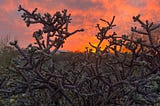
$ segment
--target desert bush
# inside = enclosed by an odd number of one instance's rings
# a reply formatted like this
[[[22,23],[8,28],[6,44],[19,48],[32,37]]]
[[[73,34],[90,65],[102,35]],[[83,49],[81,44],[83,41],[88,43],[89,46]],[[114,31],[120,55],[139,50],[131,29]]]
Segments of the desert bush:
[[[98,23],[97,26],[98,32],[96,35],[98,42],[97,46],[90,43],[90,47],[88,47],[84,53],[77,53],[75,54],[69,53],[66,57],[64,53],[60,62],[57,58],[56,51],[63,46],[65,40],[70,36],[78,32],[84,31],[82,29],[71,32],[68,31],[68,26],[71,21],[71,14],[67,15],[67,10],[63,10],[62,12],[56,12],[53,16],[48,13],[42,15],[37,12],[37,8],[31,12],[30,12],[20,6],[18,11],[23,11],[22,17],[28,27],[32,24],[40,23],[44,27],[33,33],[33,37],[36,41],[34,45],[29,45],[24,51],[20,48],[17,41],[9,43],[19,50],[19,55],[13,60],[8,70],[10,71],[8,77],[1,81],[0,86],[0,93],[2,98],[9,101],[10,105],[22,106],[52,106],[56,105],[65,106],[107,106],[105,105],[114,106],[127,106],[142,105],[147,106],[159,104],[159,95],[160,79],[159,75],[160,69],[160,45],[154,44],[152,36],[152,31],[156,30],[160,25],[155,25],[151,22],[148,21],[144,22],[140,19],[140,15],[133,17],[134,22],[138,22],[144,30],[140,31],[135,27],[130,28],[133,32],[132,36],[124,35],[121,36],[116,34],[116,32],[109,34],[108,31],[115,27],[114,23],[115,15],[110,22],[101,18],[101,20],[107,25],[102,27]],[[142,38],[137,39],[135,33],[142,34],[148,37],[149,44]],[[102,43],[107,42],[105,48],[102,48]]]
[[[11,63],[11,59],[16,56],[16,53],[14,49],[12,49],[14,48],[8,45],[10,38],[9,40],[9,36],[5,36],[7,37],[1,38],[0,43],[0,82],[2,82],[6,79],[7,82],[8,75],[9,73],[8,68]],[[0,95],[0,101],[2,101],[4,101],[1,97]],[[1,102],[0,102],[0,106],[2,105]]]
[[[9,44],[8,44],[10,39],[9,36],[6,36],[0,39],[0,76],[7,75],[7,71],[6,73],[7,69],[11,63],[11,59],[16,55],[16,53],[13,47],[9,46]]]
[[[84,29],[77,30],[70,32],[68,27],[71,22],[71,14],[67,14],[67,10],[64,10],[60,12],[59,11],[54,14],[55,15],[51,15],[48,13],[42,15],[39,13],[37,13],[37,8],[31,12],[30,12],[19,6],[19,7],[18,11],[22,11],[23,13],[21,17],[23,18],[25,22],[27,27],[28,27],[32,24],[36,24],[38,23],[43,25],[43,28],[38,30],[33,33],[33,37],[36,41],[34,45],[30,44],[25,50],[21,49],[18,44],[18,41],[10,42],[10,44],[16,48],[18,50],[19,54],[16,58],[12,60],[12,64],[9,68],[10,74],[9,73],[10,79],[6,79],[10,81],[1,81],[1,94],[5,93],[4,97],[10,98],[12,98],[8,100],[11,100],[17,103],[21,103],[28,106],[29,105],[38,106],[42,103],[48,105],[48,104],[53,102],[54,100],[54,95],[55,91],[59,91],[59,87],[60,85],[56,82],[59,81],[55,79],[57,75],[54,77],[51,76],[55,74],[57,70],[54,69],[54,62],[53,57],[56,55],[54,55],[60,47],[63,47],[63,45],[66,39],[72,35],[78,32],[82,32],[83,30]],[[60,94],[64,97],[70,102],[72,102],[71,101],[62,90],[60,90]],[[42,96],[41,98],[41,95],[47,95],[46,97]]]

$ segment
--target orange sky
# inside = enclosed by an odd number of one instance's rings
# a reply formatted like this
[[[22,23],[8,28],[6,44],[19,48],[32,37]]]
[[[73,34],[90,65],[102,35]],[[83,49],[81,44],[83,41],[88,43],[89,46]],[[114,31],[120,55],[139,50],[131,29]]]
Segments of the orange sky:
[[[52,14],[53,14],[57,11],[60,11],[64,9],[68,9],[68,10],[72,15],[72,23],[70,24],[71,30],[71,31],[75,29],[84,28],[86,32],[79,33],[75,35],[70,37],[66,42],[63,49],[68,50],[76,51],[77,50],[84,50],[85,47],[89,45],[88,42],[96,42],[96,40],[94,36],[95,35],[97,31],[95,27],[97,23],[100,23],[99,19],[101,18],[111,20],[112,16],[116,16],[115,24],[117,25],[114,31],[121,35],[122,34],[130,33],[130,27],[135,25],[136,24],[132,22],[132,16],[134,16],[138,14],[141,14],[143,19],[148,19],[154,22],[160,23],[160,13],[159,15],[160,7],[160,0],[0,0],[0,37],[3,37],[7,35],[11,36],[11,39],[18,39],[20,44],[22,47],[26,47],[32,40],[33,42],[32,35],[33,31],[37,30],[38,27],[35,25],[30,26],[32,27],[27,28],[24,23],[20,16],[20,13],[17,12],[18,5],[20,4],[25,8],[29,10],[33,10],[36,6],[38,8],[38,12],[45,13],[43,12],[48,12]]]

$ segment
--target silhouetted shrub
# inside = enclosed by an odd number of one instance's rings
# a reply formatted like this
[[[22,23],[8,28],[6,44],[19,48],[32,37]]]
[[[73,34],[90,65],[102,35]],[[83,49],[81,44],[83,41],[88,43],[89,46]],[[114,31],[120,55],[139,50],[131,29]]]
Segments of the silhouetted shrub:
[[[97,45],[89,43],[92,49],[86,48],[86,52],[74,54],[68,53],[60,62],[57,58],[55,54],[59,48],[63,46],[65,39],[77,32],[83,31],[83,29],[70,32],[68,30],[68,26],[71,20],[70,15],[67,14],[67,10],[63,10],[62,12],[56,12],[53,16],[48,13],[42,15],[38,13],[36,8],[32,13],[19,6],[19,11],[23,12],[22,17],[28,27],[32,24],[40,23],[44,27],[33,33],[33,38],[35,38],[35,45],[29,45],[24,51],[19,47],[17,41],[11,42],[10,44],[16,47],[20,54],[16,58],[12,60],[12,64],[9,68],[10,73],[8,78],[4,78],[0,84],[0,94],[9,100],[15,105],[32,106],[40,106],[44,105],[49,106],[57,105],[64,106],[104,106],[108,105],[115,106],[147,105],[145,106],[155,105],[159,102],[160,76],[159,78],[160,66],[160,45],[153,43],[152,31],[160,27],[160,25],[155,25],[148,21],[144,22],[140,19],[140,15],[133,17],[134,22],[138,22],[145,31],[140,31],[135,27],[131,28],[133,35],[130,36],[126,35],[118,35],[114,32],[108,35],[108,31],[115,27],[114,22],[115,16],[110,22],[103,19],[100,20],[106,23],[106,26],[102,27],[97,23],[98,32],[96,36],[99,41]],[[142,38],[136,39],[136,35],[134,36],[134,33],[143,34],[148,37],[149,43]],[[105,48],[102,48],[102,43],[107,41]]]

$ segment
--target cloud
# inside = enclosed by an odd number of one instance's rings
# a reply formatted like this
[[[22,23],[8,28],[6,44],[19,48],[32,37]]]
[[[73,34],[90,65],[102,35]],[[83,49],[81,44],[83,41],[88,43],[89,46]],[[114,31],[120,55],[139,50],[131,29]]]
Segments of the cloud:
[[[88,42],[95,42],[96,40],[94,36],[97,32],[97,30],[95,27],[97,23],[99,23],[103,25],[105,25],[104,23],[100,22],[100,18],[111,20],[112,16],[116,16],[115,24],[117,25],[113,31],[117,31],[119,35],[120,34],[126,33],[130,33],[130,27],[135,25],[132,21],[132,16],[134,16],[138,14],[142,14],[142,19],[144,20],[148,19],[155,22],[155,23],[160,22],[160,17],[159,13],[160,9],[160,1],[158,0],[137,0],[136,2],[133,0],[0,0],[0,32],[0,36],[4,36],[4,35],[9,33],[15,36],[16,39],[20,40],[20,45],[25,46],[31,42],[32,40],[33,42],[32,35],[33,31],[40,27],[35,25],[28,28],[26,27],[24,22],[23,21],[20,16],[20,13],[17,12],[18,5],[20,4],[25,8],[30,11],[37,7],[38,8],[38,12],[43,13],[48,12],[52,14],[53,14],[57,11],[60,11],[64,9],[68,9],[68,12],[72,14],[72,22],[70,26],[70,31],[73,31],[75,29],[84,28],[86,32],[82,33],[79,33],[69,38],[66,42],[63,49],[72,50],[84,50],[84,46],[88,46]]]
[[[98,9],[103,7],[103,4],[100,2],[92,2],[88,0],[74,0],[66,1],[68,0],[63,0],[63,2],[68,8],[71,7],[72,9],[81,10],[88,10],[94,8],[98,8]]]
[[[126,4],[128,4],[134,7],[138,8],[142,8],[146,6],[146,2],[144,0],[140,0],[137,2],[136,2],[132,0],[127,0]]]

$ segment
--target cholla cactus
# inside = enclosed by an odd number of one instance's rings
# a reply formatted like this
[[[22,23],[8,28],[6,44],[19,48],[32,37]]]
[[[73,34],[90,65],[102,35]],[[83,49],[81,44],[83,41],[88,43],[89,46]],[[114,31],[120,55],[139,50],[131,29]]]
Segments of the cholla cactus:
[[[52,15],[48,13],[42,15],[39,13],[37,13],[37,8],[30,12],[25,9],[20,5],[18,9],[18,11],[23,13],[21,17],[22,17],[25,22],[27,27],[30,27],[30,25],[35,24],[40,24],[43,26],[42,29],[39,29],[33,33],[33,38],[37,41],[33,44],[35,45],[31,44],[25,49],[21,49],[18,44],[18,41],[16,41],[10,42],[11,45],[15,47],[18,51],[20,55],[12,61],[12,65],[9,68],[10,72],[12,73],[11,76],[10,82],[5,86],[9,86],[9,91],[5,93],[7,93],[10,95],[22,95],[22,99],[25,93],[25,99],[30,100],[27,105],[40,105],[41,101],[37,101],[35,100],[41,97],[39,96],[34,97],[38,91],[40,95],[41,94],[40,89],[43,89],[42,93],[47,93],[49,99],[45,102],[48,103],[52,103],[50,102],[56,103],[56,97],[55,99],[56,92],[58,92],[70,102],[70,104],[74,104],[71,101],[60,87],[61,83],[57,83],[59,82],[59,76],[55,74],[57,73],[55,69],[54,68],[54,55],[60,47],[63,47],[63,43],[64,45],[66,39],[72,35],[77,34],[75,33],[85,31],[82,29],[71,32],[67,29],[69,29],[69,25],[71,22],[71,14],[67,14],[67,10],[64,10],[60,12],[59,11]],[[14,77],[16,79],[18,79],[13,81]],[[19,101],[23,102],[23,99],[22,100]]]
[[[114,22],[115,18],[114,16],[110,22],[101,18],[101,21],[105,22],[107,26],[102,27],[97,23],[98,32],[96,35],[98,42],[97,46],[89,43],[95,52],[88,48],[87,47],[85,53],[78,53],[73,56],[57,61],[56,62],[55,55],[56,51],[61,47],[62,47],[66,39],[77,32],[84,31],[82,29],[71,32],[68,31],[69,24],[71,20],[70,15],[67,15],[67,10],[63,10],[62,12],[56,12],[53,16],[47,13],[42,16],[36,9],[30,13],[19,5],[19,11],[23,11],[22,17],[28,27],[32,24],[36,24],[39,23],[43,25],[43,28],[38,30],[33,33],[33,38],[36,40],[35,45],[31,44],[24,50],[20,48],[17,41],[11,42],[10,44],[16,47],[20,54],[13,60],[11,65],[9,68],[10,74],[8,78],[3,78],[0,82],[0,92],[5,93],[4,97],[10,97],[10,101],[15,101],[20,105],[29,106],[27,105],[36,106],[40,106],[44,105],[49,106],[53,105],[72,106],[109,106],[107,105],[116,106],[135,106],[133,105],[142,106],[149,106],[158,104],[160,93],[160,79],[160,45],[154,44],[152,37],[152,31],[158,28],[160,25],[155,25],[146,21],[146,24],[140,19],[140,15],[133,17],[134,22],[139,22],[145,31],[139,31],[137,27],[132,28],[133,35],[124,35],[120,36],[115,32],[108,34],[108,31],[115,27]],[[142,38],[135,39],[135,33],[147,35],[150,43],[147,42]],[[101,47],[104,42],[107,42],[104,48]],[[63,54],[59,56],[64,56]]]
[[[101,106],[110,105],[130,106],[133,105],[156,105],[159,100],[159,90],[160,60],[160,45],[155,45],[152,38],[152,31],[160,27],[160,25],[155,25],[146,21],[146,24],[140,19],[140,15],[133,17],[134,22],[138,22],[142,27],[145,31],[139,31],[137,27],[131,28],[133,34],[129,36],[125,35],[119,36],[114,32],[110,35],[107,33],[113,26],[114,16],[111,22],[101,19],[103,21],[108,24],[104,27],[100,28],[100,26],[98,23],[97,28],[100,30],[96,36],[99,41],[97,45],[93,45],[90,43],[91,47],[96,50],[95,54],[88,52],[87,57],[91,58],[86,60],[87,63],[93,65],[85,65],[90,71],[89,78],[88,79],[95,78],[96,81],[92,80],[89,80],[88,84],[93,87],[87,90],[93,91],[96,89],[97,91],[88,94],[88,98],[94,97],[95,100],[88,99],[89,102],[98,105],[103,105]],[[135,36],[134,33],[143,34],[147,36],[150,43],[146,42],[143,38],[134,39]],[[102,49],[102,43],[106,42],[107,40],[106,47]],[[125,51],[122,50],[125,49]],[[98,102],[92,102],[97,101]]]
[[[38,30],[33,33],[33,36],[36,40],[36,44],[38,44],[39,49],[45,49],[47,51],[51,49],[49,48],[56,47],[51,51],[53,55],[63,44],[66,39],[70,36],[78,32],[84,31],[83,30],[83,29],[72,31],[74,32],[69,32],[68,29],[68,27],[71,22],[71,14],[67,14],[67,10],[63,10],[62,12],[57,12],[52,16],[51,14],[47,13],[43,14],[45,15],[43,16],[39,13],[35,13],[37,12],[37,8],[31,12],[31,13],[26,10],[20,6],[19,7],[18,11],[23,11],[23,15],[21,16],[25,22],[28,27],[32,24],[36,24],[39,23],[43,25],[43,28]],[[44,34],[46,34],[47,38],[46,36],[47,39],[43,39]]]

